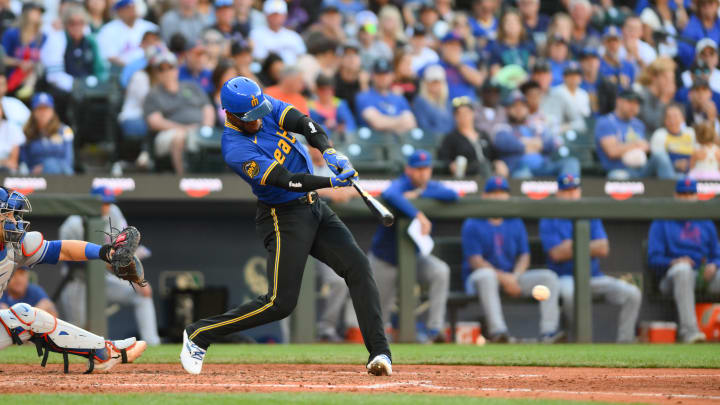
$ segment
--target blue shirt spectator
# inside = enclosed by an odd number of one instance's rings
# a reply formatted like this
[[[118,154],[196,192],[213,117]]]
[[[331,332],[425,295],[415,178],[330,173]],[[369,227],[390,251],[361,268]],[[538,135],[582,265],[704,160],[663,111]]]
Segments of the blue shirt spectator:
[[[609,137],[616,137],[619,142],[624,144],[639,141],[645,141],[645,127],[643,123],[634,116],[624,119],[619,116],[617,112],[612,112],[597,119],[595,130],[596,150],[600,161],[604,169],[609,172],[616,169],[625,169],[627,168],[620,157],[614,158],[610,158],[607,153],[601,145],[602,139]]]
[[[569,219],[562,219],[558,218],[546,219],[539,219],[539,233],[544,252],[548,254],[550,250],[567,240],[572,240],[574,228],[573,221]],[[548,255],[547,260],[548,267],[560,276],[572,276],[574,271],[574,263],[572,259],[566,261],[556,262]],[[590,234],[591,241],[604,239],[608,238],[600,219],[592,219],[590,225],[591,225]],[[598,277],[603,275],[599,267],[599,258],[591,258],[591,277]]]
[[[470,97],[473,101],[476,100],[476,89],[482,85],[485,76],[469,61],[464,59],[463,48],[464,39],[456,33],[452,31],[443,37],[440,49],[440,60],[439,64],[445,69],[445,77],[448,87],[448,99],[465,96]],[[424,74],[424,70],[418,73],[420,76]]]
[[[6,289],[0,298],[0,309],[6,309],[18,303],[25,303],[46,311],[57,318],[57,311],[54,305],[43,288],[36,284],[30,283],[29,276],[28,267],[22,266],[13,272],[7,283]]]
[[[212,76],[212,72],[208,69],[202,69],[196,72],[191,71],[187,64],[185,64],[179,67],[179,73],[178,71],[180,81],[187,81],[194,82],[200,87],[208,94],[211,94],[213,91]]]
[[[679,41],[678,54],[679,59],[685,67],[689,67],[692,63],[695,57],[695,45],[701,38],[709,38],[718,43],[720,42],[720,20],[717,16],[718,6],[717,2],[711,1],[707,1],[701,3],[698,15],[692,15],[681,34],[683,41]]]
[[[454,127],[454,121],[452,112],[449,103],[450,99],[448,95],[449,92],[444,69],[439,65],[431,65],[424,69],[423,75],[418,96],[413,100],[412,109],[416,118],[419,127],[425,131],[437,134],[445,134],[451,131]]]
[[[488,219],[470,218],[465,220],[462,227],[463,261],[463,285],[472,271],[468,258],[474,255],[480,255],[496,269],[511,273],[515,266],[518,256],[529,252],[529,246],[526,229],[523,221],[519,218],[504,219],[499,225],[492,224]]]
[[[373,87],[356,95],[355,102],[358,124],[362,126],[367,126],[375,130],[399,133],[403,133],[417,126],[409,105],[405,98],[390,91],[390,87],[393,81],[392,68],[389,61],[379,58],[374,64],[372,77]]]
[[[6,292],[0,299],[0,304],[5,304],[8,308],[18,303],[24,303],[28,304],[32,306],[36,306],[38,302],[44,299],[49,299],[47,294],[42,287],[36,284],[31,284],[28,285],[24,295],[17,298],[13,298],[10,294]]]
[[[32,115],[25,127],[26,142],[20,149],[20,159],[27,167],[32,174],[59,174],[70,175],[74,173],[74,160],[73,143],[74,135],[72,129],[60,122],[58,117],[54,110],[54,100],[48,93],[38,93],[33,97],[32,104],[33,110]]]

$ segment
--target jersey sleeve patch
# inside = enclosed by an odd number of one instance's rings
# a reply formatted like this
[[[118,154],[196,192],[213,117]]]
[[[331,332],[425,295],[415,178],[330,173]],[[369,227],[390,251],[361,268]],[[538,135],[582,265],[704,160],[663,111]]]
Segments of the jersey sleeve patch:
[[[250,160],[243,163],[242,168],[243,171],[248,177],[253,178],[259,174],[259,167],[258,163],[254,160]]]

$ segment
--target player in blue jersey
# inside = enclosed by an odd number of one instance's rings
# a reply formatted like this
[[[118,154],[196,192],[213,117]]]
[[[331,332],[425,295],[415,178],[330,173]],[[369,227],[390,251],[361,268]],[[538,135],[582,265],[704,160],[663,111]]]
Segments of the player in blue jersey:
[[[221,90],[221,102],[227,116],[222,142],[222,153],[227,164],[250,185],[258,199],[256,230],[268,251],[267,272],[269,284],[268,293],[225,313],[198,321],[186,327],[180,359],[185,371],[199,375],[207,348],[229,334],[285,318],[292,312],[296,305],[307,256],[311,255],[329,266],[343,278],[348,285],[366,347],[370,354],[367,369],[372,375],[391,375],[391,355],[383,327],[377,287],[367,258],[346,226],[313,190],[329,187],[346,187],[357,174],[347,158],[332,148],[322,127],[292,106],[264,94],[256,83],[245,77],[237,77],[226,82]],[[292,133],[303,134],[309,145],[318,149],[335,175],[331,177],[313,176],[312,162],[306,150]]]

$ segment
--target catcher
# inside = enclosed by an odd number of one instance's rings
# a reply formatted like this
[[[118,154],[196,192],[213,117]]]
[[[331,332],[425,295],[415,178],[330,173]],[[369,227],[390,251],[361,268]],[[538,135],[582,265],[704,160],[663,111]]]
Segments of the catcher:
[[[140,232],[133,227],[129,227],[112,236],[111,243],[102,246],[83,241],[68,240],[46,241],[40,232],[27,232],[30,222],[23,218],[32,211],[30,203],[23,194],[0,187],[0,297],[3,292],[14,270],[21,266],[33,266],[41,263],[56,264],[60,261],[81,261],[101,259],[110,264],[114,273],[122,279],[141,285],[145,284],[141,262],[133,255],[140,241]],[[89,365],[86,374],[94,371],[107,371],[119,363],[131,363],[141,355],[146,347],[146,343],[132,338],[110,341],[56,318],[45,311],[19,302],[8,309],[0,310],[0,351],[14,343],[20,345],[30,340],[36,345],[39,356],[43,356],[42,367],[46,364],[49,352],[63,353],[64,371],[68,373],[68,354],[86,357]]]

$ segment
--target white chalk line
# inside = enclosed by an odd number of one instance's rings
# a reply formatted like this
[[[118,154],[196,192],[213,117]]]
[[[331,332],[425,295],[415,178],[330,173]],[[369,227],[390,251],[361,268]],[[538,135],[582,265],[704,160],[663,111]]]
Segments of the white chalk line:
[[[580,391],[522,388],[482,387],[465,387],[443,386],[436,385],[429,381],[407,381],[403,382],[382,383],[365,385],[339,384],[335,385],[329,384],[280,384],[258,383],[176,383],[170,384],[175,387],[212,388],[274,388],[285,389],[298,388],[332,390],[379,390],[393,388],[412,387],[425,388],[443,391],[468,391],[549,394],[579,396],[625,396],[638,397],[694,399],[711,400],[720,400],[720,396],[691,394],[639,392],[634,393],[601,391]],[[89,383],[88,385],[94,387],[113,387],[141,388],[158,387],[167,388],[169,384],[151,383]],[[2,387],[25,386],[29,384],[37,384],[37,381],[16,381],[3,382]]]

